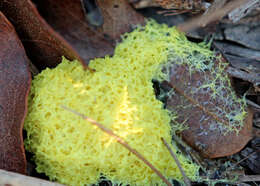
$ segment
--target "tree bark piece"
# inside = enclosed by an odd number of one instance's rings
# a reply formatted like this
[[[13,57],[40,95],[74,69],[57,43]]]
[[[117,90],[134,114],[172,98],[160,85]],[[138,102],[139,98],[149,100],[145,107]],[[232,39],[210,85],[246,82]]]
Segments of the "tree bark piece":
[[[227,70],[227,71],[231,76],[239,78],[252,83],[256,86],[260,85],[260,77],[258,75],[260,74],[252,73],[253,72],[249,73],[232,67],[229,67]]]
[[[228,28],[227,27],[224,31],[224,34],[227,40],[235,42],[252,49],[259,50],[260,50],[260,26],[256,26],[252,27],[245,25],[238,25]]]
[[[206,26],[210,23],[221,20],[223,17],[233,10],[242,5],[248,2],[250,0],[238,0],[236,1],[232,1],[226,4],[223,8],[213,11],[208,14],[202,15],[184,23],[177,26],[180,31],[186,32],[191,31],[197,28]]]
[[[247,15],[254,9],[258,7],[260,7],[260,3],[259,0],[250,0],[250,1],[246,3],[243,5],[242,5],[236,9],[232,11],[228,14],[228,18],[234,23],[238,22],[241,19]]]
[[[230,55],[237,56],[237,58],[242,58],[240,59],[246,58],[251,61],[248,62],[252,63],[252,61],[256,61],[256,64],[258,64],[258,69],[260,69],[260,50],[255,50],[248,48],[242,47],[238,45],[226,42],[222,42],[216,41],[214,43],[220,51],[224,54]],[[247,64],[245,65],[249,67],[252,64]],[[245,61],[244,63],[246,63]]]

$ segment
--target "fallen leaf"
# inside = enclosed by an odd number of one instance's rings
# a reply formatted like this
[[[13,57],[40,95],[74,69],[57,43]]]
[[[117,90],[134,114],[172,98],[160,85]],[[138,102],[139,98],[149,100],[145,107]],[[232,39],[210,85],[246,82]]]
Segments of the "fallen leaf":
[[[87,62],[91,59],[98,57],[102,57],[113,54],[115,44],[115,40],[119,39],[121,34],[131,30],[131,26],[137,24],[143,23],[144,18],[133,10],[129,4],[125,1],[112,1],[108,0],[104,1],[96,1],[103,16],[104,22],[100,28],[91,26],[86,18],[82,5],[81,1],[79,0],[72,1],[68,0],[58,0],[54,1],[50,0],[42,0],[37,2],[38,8],[41,13],[47,22],[75,48],[83,59]]]
[[[86,63],[91,59],[98,57],[102,57],[113,54],[114,45],[110,40],[106,39],[102,33],[98,32],[95,28],[90,26],[88,23],[83,10],[82,5],[80,0],[71,1],[69,0],[58,0],[54,1],[50,0],[37,0],[37,6],[41,14],[44,18],[52,27],[56,31],[67,41],[69,42],[72,47],[76,50]]]
[[[240,151],[252,137],[252,112],[245,107],[243,110],[243,100],[238,98],[232,88],[226,72],[226,66],[220,61],[216,60],[211,71],[207,70],[195,71],[191,73],[189,66],[175,63],[170,67],[170,86],[175,90],[175,94],[167,100],[167,109],[177,112],[178,117],[177,120],[178,123],[183,123],[189,127],[181,132],[182,137],[188,144],[201,153],[204,157],[213,158],[228,156]],[[247,117],[242,121],[242,117],[247,110]],[[235,132],[240,130],[240,132]]]
[[[12,25],[0,11],[0,84],[0,169],[4,169],[21,173],[26,173],[26,162],[25,153],[23,145],[23,139],[22,132],[24,120],[27,112],[27,98],[30,88],[31,78],[28,66],[29,62],[22,45]]]
[[[137,24],[141,24],[144,23],[144,17],[136,12],[130,5],[127,1],[128,0],[96,0],[99,7],[102,13],[104,20],[104,24],[102,25],[102,29],[101,29],[103,33],[108,35],[111,38],[115,40],[120,39],[120,37],[123,33],[131,31]]]
[[[40,15],[37,10],[33,4],[30,0],[11,0],[5,1],[5,0],[0,2],[0,9],[5,15],[11,21],[15,28],[19,36],[22,41],[27,53],[30,58],[38,68],[43,69],[46,67],[53,67],[60,63],[62,55],[70,59],[77,59],[84,64],[82,58],[63,38],[50,27]]]
[[[38,11],[30,0],[9,0],[0,2],[0,10],[9,18],[16,29],[23,43],[27,53],[31,60],[35,63],[38,68],[43,69],[47,67],[54,67],[61,62],[61,56],[64,56],[69,59],[78,59],[86,67],[89,60],[98,57],[102,57],[113,54],[114,47],[121,34],[130,31],[133,25],[144,23],[144,18],[135,11],[131,7],[126,0],[122,1],[97,1],[104,18],[104,24],[99,28],[94,27],[89,24],[84,13],[84,8],[82,5],[82,0],[71,1],[69,0],[58,0],[54,1],[48,0],[37,1],[36,0]],[[37,12],[40,11],[41,15]]]

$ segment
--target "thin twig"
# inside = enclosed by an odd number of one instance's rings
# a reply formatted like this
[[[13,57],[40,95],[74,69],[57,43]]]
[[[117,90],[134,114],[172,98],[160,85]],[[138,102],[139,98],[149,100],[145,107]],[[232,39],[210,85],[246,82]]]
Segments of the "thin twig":
[[[220,9],[218,9],[213,12],[209,14],[200,16],[189,21],[183,23],[177,26],[178,29],[183,32],[187,32],[195,29],[200,27],[204,27],[210,23],[221,19],[230,12],[235,9],[248,2],[250,0],[236,0],[229,2],[227,5]]]
[[[256,153],[260,151],[260,149],[256,150],[256,151],[249,154],[249,155],[237,162],[233,165],[225,170],[222,174],[223,175],[229,171],[233,169],[241,163],[249,158]]]
[[[234,168],[241,163],[246,160],[259,151],[258,149],[257,151],[253,152],[244,158],[237,162],[233,165],[225,170],[223,173],[225,173],[229,171]]]
[[[61,107],[70,112],[81,117],[83,119],[87,121],[96,126],[104,132],[108,134],[114,138],[116,139],[116,141],[126,148],[135,155],[141,160],[155,172],[168,186],[172,186],[172,184],[163,176],[161,172],[157,169],[147,160],[146,160],[144,156],[142,155],[136,150],[131,147],[130,147],[128,143],[122,139],[111,130],[105,127],[101,124],[94,120],[76,111],[65,106],[61,106]]]
[[[184,179],[184,181],[187,186],[191,186],[191,183],[189,179],[186,175],[177,157],[170,147],[168,143],[166,142],[164,138],[161,138],[162,141],[168,150],[175,161]]]

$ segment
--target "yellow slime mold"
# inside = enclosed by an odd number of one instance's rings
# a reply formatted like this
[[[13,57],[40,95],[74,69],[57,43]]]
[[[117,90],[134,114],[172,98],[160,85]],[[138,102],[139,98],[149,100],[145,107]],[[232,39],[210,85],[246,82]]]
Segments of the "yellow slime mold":
[[[101,176],[115,183],[135,185],[160,185],[164,184],[154,172],[135,156],[106,134],[87,122],[63,109],[61,104],[71,108],[101,123],[112,130],[126,141],[139,152],[169,179],[184,180],[175,162],[161,141],[162,136],[170,145],[172,130],[170,125],[171,117],[169,111],[163,108],[163,103],[156,99],[153,87],[152,79],[156,78],[161,80],[167,77],[161,70],[173,53],[177,59],[191,58],[190,54],[194,51],[200,52],[205,59],[212,57],[212,52],[202,46],[190,42],[174,28],[169,28],[165,25],[160,25],[150,20],[145,27],[139,27],[131,33],[125,34],[122,42],[116,47],[114,56],[96,59],[91,61],[89,66],[97,72],[84,71],[78,61],[70,62],[64,58],[61,64],[53,69],[47,69],[43,71],[33,80],[29,104],[29,112],[24,126],[27,132],[26,149],[35,154],[34,159],[36,163],[38,172],[47,174],[53,180],[69,185],[87,185],[99,183]],[[192,180],[196,180],[199,167],[181,154],[176,153],[188,177]],[[175,152],[179,151],[172,145]]]

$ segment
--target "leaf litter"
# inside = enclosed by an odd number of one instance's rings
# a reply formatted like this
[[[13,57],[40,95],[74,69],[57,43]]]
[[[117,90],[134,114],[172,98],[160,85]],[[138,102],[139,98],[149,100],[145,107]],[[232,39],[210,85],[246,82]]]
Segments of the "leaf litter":
[[[110,32],[112,34],[106,34],[110,31],[109,30],[108,28],[108,32],[104,32],[105,34],[106,35],[102,35],[109,44],[109,41],[112,47],[111,47],[112,49],[115,42],[115,38],[118,39],[118,36],[121,34],[113,34],[113,32]],[[39,63],[39,66],[42,66],[42,69],[45,66],[56,66],[59,62],[59,60],[56,60],[56,64],[52,65],[54,64],[48,65],[50,64],[45,65],[47,64],[44,65],[45,61],[43,60],[42,59],[42,63],[43,64]],[[71,55],[71,58],[72,59],[76,59],[74,58],[81,60],[83,62],[79,56],[77,52],[73,52],[75,53]],[[241,134],[245,136],[244,140],[245,138],[246,142],[250,138],[248,134],[250,134],[247,132],[251,129],[248,129],[248,131],[243,134]],[[247,121],[249,128],[250,128],[250,117],[248,117]],[[17,28],[17,25],[20,25],[15,23],[17,23],[17,21],[13,21],[13,19],[11,19]],[[69,48],[69,50],[73,48],[68,44],[65,48]],[[1,4],[2,2],[0,4],[0,9],[2,8],[3,10],[3,4]],[[12,8],[7,11],[11,12]],[[64,41],[62,41],[61,42],[64,46]],[[49,55],[48,51],[47,53],[46,51],[47,56]],[[61,37],[57,39],[62,39],[62,37]],[[84,63],[85,65],[86,63],[86,59]],[[99,27],[99,33],[100,31],[101,33],[100,29]],[[61,52],[61,49],[58,49],[58,51],[60,50]],[[130,28],[131,31],[131,27],[127,27]],[[25,48],[29,48],[31,47],[27,47]],[[70,55],[68,55],[69,59],[70,57],[69,57]],[[56,32],[54,35],[57,34]],[[38,42],[37,40],[34,41]],[[52,26],[55,27],[55,25]],[[25,44],[24,44],[25,46],[27,45]],[[33,60],[34,62],[36,61],[34,60]],[[32,23],[34,22],[33,20]],[[57,56],[59,57],[58,54]],[[110,54],[112,54],[111,52]],[[88,58],[87,60],[89,60]],[[236,148],[238,148],[237,146]],[[221,154],[220,156],[222,156]],[[250,111],[249,112],[250,114]]]

